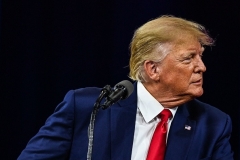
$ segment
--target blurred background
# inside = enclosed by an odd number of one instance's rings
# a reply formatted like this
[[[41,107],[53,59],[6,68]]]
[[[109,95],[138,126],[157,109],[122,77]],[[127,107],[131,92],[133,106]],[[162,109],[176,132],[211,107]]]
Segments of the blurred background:
[[[216,41],[216,46],[206,49],[203,59],[207,68],[204,78],[204,95],[199,99],[216,107],[229,114],[232,119],[233,127],[231,142],[235,155],[235,159],[240,159],[240,89],[240,51],[240,6],[237,1],[209,0],[137,0],[130,0],[126,1],[118,0],[109,1],[105,0],[97,1],[68,1],[60,0],[14,1],[0,0],[0,29],[0,39],[1,95],[1,109],[0,113],[1,123],[0,159],[12,160],[17,158],[31,137],[35,135],[46,119],[54,110],[58,103],[60,103],[68,90],[91,86],[103,87],[108,84],[113,86],[120,81],[128,78],[129,44],[135,30],[144,23],[163,14],[169,14],[195,21],[205,26]]]

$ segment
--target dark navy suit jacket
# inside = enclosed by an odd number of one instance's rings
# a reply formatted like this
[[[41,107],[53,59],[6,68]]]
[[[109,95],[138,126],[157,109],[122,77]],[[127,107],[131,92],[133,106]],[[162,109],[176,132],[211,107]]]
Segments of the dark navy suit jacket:
[[[67,159],[74,160],[86,160],[88,145],[88,128],[93,106],[100,93],[101,89],[97,88],[83,88],[81,89],[69,91],[62,102],[58,105],[54,112],[47,120],[45,124],[33,138],[29,142],[18,158],[18,160],[63,160]],[[179,107],[174,118],[169,133],[165,160],[232,160],[233,154],[229,142],[231,131],[231,121],[228,115],[210,105],[201,102],[195,99]],[[134,135],[135,124],[137,105],[137,92],[135,83],[135,89],[133,93],[129,98],[122,100],[105,110],[100,109],[96,117],[95,124],[93,149],[92,156],[92,160],[130,160]]]

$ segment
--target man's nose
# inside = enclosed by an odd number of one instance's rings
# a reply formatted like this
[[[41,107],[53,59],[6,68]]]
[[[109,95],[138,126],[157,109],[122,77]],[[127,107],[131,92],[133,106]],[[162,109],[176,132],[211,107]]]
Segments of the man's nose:
[[[195,64],[195,72],[205,72],[206,71],[206,67],[202,60],[202,59],[199,55],[199,58],[198,56]]]

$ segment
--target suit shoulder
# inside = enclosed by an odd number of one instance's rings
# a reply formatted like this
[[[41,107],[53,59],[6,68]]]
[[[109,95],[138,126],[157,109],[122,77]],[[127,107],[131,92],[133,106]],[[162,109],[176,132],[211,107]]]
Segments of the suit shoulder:
[[[89,103],[94,104],[94,103],[97,99],[101,92],[101,88],[93,87],[84,87],[86,88],[82,88],[71,90],[70,90],[66,93],[62,102],[63,104],[67,103],[70,104],[70,103],[75,105],[77,106],[82,104],[86,104]]]
[[[228,116],[228,115],[219,109],[209,104],[208,104],[196,99],[195,99],[191,101],[187,104],[187,106],[190,116],[195,117],[195,118],[204,116],[213,118],[218,119],[227,118]]]

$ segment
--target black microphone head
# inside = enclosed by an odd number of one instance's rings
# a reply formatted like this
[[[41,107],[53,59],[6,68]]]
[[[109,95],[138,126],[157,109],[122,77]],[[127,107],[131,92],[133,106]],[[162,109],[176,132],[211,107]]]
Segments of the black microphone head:
[[[122,98],[123,99],[125,99],[131,95],[134,89],[134,88],[133,84],[129,81],[128,80],[124,80],[120,82],[113,87],[116,88],[125,88],[124,94],[125,93]]]

